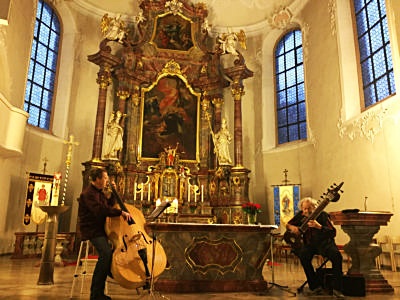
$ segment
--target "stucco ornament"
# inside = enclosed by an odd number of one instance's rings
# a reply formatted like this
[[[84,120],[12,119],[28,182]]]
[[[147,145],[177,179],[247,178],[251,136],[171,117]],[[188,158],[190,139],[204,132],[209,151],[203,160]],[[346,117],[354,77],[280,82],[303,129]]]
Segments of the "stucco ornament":
[[[175,16],[178,13],[182,13],[182,6],[184,5],[177,0],[173,0],[171,1],[167,1],[165,4],[165,6],[166,10],[172,12]]]
[[[387,109],[377,111],[368,111],[364,113],[359,117],[352,121],[346,124],[341,117],[339,120],[337,126],[338,127],[340,136],[342,137],[347,135],[351,141],[358,137],[364,137],[373,144],[375,136],[382,130],[383,121],[387,112]]]
[[[286,7],[281,7],[277,12],[273,14],[269,21],[270,25],[272,28],[285,29],[289,23],[290,23],[292,18],[292,14],[288,8]]]

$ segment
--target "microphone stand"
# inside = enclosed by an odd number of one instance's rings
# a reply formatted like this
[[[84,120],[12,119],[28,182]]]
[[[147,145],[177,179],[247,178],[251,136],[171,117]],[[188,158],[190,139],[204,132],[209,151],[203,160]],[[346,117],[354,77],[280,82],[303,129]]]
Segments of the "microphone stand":
[[[139,298],[140,299],[164,299],[169,300],[169,298],[163,295],[159,292],[155,291],[154,286],[154,263],[156,255],[156,249],[155,245],[156,241],[156,235],[153,231],[152,236],[152,257],[153,257],[151,266],[150,283],[149,294],[144,295]],[[171,203],[167,202],[165,202],[160,205],[154,209],[147,219],[148,221],[153,222],[161,215],[164,210],[170,206],[171,206]]]
[[[289,286],[283,286],[276,283],[275,284],[274,271],[274,260],[273,247],[274,235],[278,235],[271,232],[270,235],[270,245],[271,263],[271,271],[272,275],[271,278],[271,282],[268,282],[269,285],[270,283],[270,288],[269,286],[268,291],[272,289],[273,287],[277,287],[282,290],[293,295],[294,296],[296,296],[296,293],[289,290],[288,287]]]

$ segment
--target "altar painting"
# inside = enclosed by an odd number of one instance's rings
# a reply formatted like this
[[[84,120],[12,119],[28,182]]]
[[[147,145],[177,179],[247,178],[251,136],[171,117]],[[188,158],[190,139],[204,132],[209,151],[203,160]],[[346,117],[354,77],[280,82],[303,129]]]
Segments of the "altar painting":
[[[192,22],[187,18],[180,14],[173,14],[169,13],[157,17],[155,23],[153,34],[151,41],[151,43],[155,44],[160,50],[170,50],[187,51],[193,47],[192,28]]]
[[[158,159],[160,153],[171,147],[176,149],[176,153],[181,160],[198,161],[198,138],[200,94],[194,92],[183,78],[185,77],[168,75],[160,77],[157,82],[148,89],[144,88],[142,94],[143,98],[141,112],[142,121],[141,136],[141,148],[139,152],[139,159]]]

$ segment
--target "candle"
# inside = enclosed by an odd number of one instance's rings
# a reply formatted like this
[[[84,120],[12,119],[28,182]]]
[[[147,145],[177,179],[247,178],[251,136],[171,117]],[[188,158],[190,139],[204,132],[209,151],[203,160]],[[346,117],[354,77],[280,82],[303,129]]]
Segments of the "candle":
[[[148,184],[148,202],[150,202],[151,194],[151,186],[149,182]]]
[[[195,186],[194,193],[194,201],[196,204],[197,192],[197,186]]]
[[[134,186],[134,201],[136,201],[136,194],[137,188],[137,184],[135,181]]]
[[[143,200],[143,193],[144,187],[143,183],[141,183],[141,203]]]
[[[188,178],[188,203],[190,203],[190,183]]]
[[[201,185],[201,202],[204,202],[204,185]]]
[[[158,199],[156,201],[156,206],[157,208],[160,204],[161,206],[161,201],[162,200]]]
[[[176,199],[173,200],[174,213],[178,213],[178,200]]]

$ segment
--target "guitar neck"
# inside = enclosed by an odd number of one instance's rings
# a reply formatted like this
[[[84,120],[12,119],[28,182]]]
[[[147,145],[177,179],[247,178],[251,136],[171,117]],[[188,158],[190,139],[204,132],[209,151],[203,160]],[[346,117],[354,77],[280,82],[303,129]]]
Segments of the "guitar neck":
[[[300,231],[304,233],[307,230],[308,226],[308,222],[311,220],[315,220],[329,203],[329,199],[323,199],[325,200],[321,201],[314,211],[312,212],[310,216],[306,218],[306,220],[302,223],[300,227],[299,226]]]

